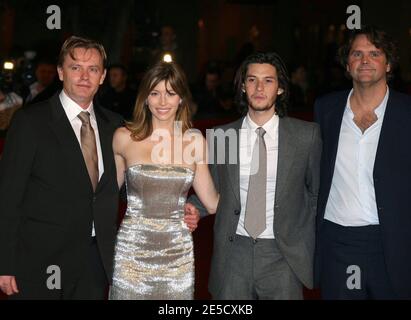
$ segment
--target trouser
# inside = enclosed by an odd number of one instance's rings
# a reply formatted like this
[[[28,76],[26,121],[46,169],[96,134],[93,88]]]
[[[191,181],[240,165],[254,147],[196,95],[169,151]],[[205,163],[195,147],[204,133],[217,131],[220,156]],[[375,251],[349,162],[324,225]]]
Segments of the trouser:
[[[321,295],[323,299],[396,299],[397,297],[390,283],[385,262],[380,227],[377,225],[373,225],[357,227],[345,227],[326,220],[321,227],[320,236],[320,283]]]
[[[100,255],[95,238],[92,238],[90,242],[88,261],[86,261],[85,266],[80,275],[76,280],[62,284],[60,289],[51,289],[47,287],[47,283],[42,283],[32,282],[29,280],[16,278],[19,293],[9,297],[9,299],[23,300],[36,300],[40,299],[53,300],[66,300],[70,299],[79,300],[100,300],[106,298],[108,286],[108,282]]]
[[[255,300],[302,299],[302,284],[292,270],[281,253],[276,243],[275,239],[259,239],[253,240],[253,238],[236,235],[234,239],[234,244],[227,267],[226,277],[219,293],[212,298],[222,300]]]

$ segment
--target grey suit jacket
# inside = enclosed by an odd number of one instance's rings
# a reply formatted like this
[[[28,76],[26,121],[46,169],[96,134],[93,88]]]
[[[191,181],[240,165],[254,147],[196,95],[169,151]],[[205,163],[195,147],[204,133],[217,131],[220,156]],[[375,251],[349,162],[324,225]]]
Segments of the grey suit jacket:
[[[301,282],[308,288],[313,288],[313,261],[315,242],[315,219],[317,198],[319,186],[319,175],[321,151],[321,141],[319,129],[316,124],[291,118],[285,117],[279,119],[279,144],[275,203],[272,204],[274,209],[274,234],[279,248],[292,269]],[[229,139],[225,139],[225,158],[222,164],[221,152],[218,148],[218,142],[215,136],[211,140],[213,145],[210,169],[216,188],[220,194],[220,199],[216,214],[214,229],[214,247],[209,282],[210,293],[215,296],[220,290],[226,276],[231,271],[226,269],[226,264],[230,257],[241,210],[239,174],[239,132],[244,118],[231,123],[214,129],[221,129],[225,132],[236,132],[236,144],[235,159],[230,160],[228,147]],[[205,212],[197,197],[193,196],[188,200],[204,212]]]

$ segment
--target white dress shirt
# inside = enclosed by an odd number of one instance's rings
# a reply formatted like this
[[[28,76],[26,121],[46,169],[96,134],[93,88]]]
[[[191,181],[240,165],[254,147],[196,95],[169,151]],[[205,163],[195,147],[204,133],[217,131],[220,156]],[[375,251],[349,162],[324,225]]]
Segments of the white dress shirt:
[[[86,111],[90,113],[90,123],[93,129],[95,134],[97,151],[98,161],[99,181],[104,172],[104,166],[100,141],[97,123],[92,101],[87,109],[82,108],[75,102],[62,90],[59,96],[61,102],[64,110],[71,125],[81,148],[81,129],[82,123],[78,116],[81,112]],[[94,222],[93,224],[92,236],[95,236]]]
[[[350,105],[350,98],[353,91],[352,89],[348,97],[342,121],[339,139],[334,172],[329,196],[325,211],[324,218],[337,224],[344,226],[355,226],[378,225],[379,221],[375,195],[373,176],[374,165],[378,143],[388,98],[389,94],[389,90],[387,86],[386,94],[380,105],[374,110],[378,120],[363,133],[354,122],[354,114]]]
[[[264,138],[267,150],[267,164],[266,219],[266,230],[257,238],[274,239],[273,222],[274,224],[274,205],[277,169],[278,153],[278,132],[279,118],[275,114],[271,119],[262,126],[266,132]],[[251,162],[254,146],[257,139],[257,134],[255,131],[259,126],[252,121],[247,113],[240,130],[239,156],[240,160],[240,191],[241,211],[237,228],[236,233],[245,236],[249,236],[244,226],[245,214],[251,166]]]

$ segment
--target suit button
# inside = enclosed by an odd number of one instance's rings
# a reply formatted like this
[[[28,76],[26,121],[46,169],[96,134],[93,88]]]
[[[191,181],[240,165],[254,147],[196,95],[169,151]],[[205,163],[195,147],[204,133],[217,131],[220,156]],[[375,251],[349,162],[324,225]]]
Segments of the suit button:
[[[229,236],[229,241],[232,242],[233,242],[233,236]]]
[[[378,209],[381,213],[383,211],[383,207],[378,207]]]
[[[240,210],[234,210],[234,214],[237,215],[241,214],[240,213]]]
[[[96,196],[94,196],[93,195],[92,202],[96,202]]]

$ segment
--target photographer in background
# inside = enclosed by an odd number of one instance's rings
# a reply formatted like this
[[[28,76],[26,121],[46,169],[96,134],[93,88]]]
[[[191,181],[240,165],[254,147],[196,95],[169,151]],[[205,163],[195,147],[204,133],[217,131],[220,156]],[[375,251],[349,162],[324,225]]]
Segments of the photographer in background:
[[[53,60],[45,58],[38,60],[34,73],[36,81],[24,87],[23,86],[22,95],[24,98],[24,105],[34,104],[48,99],[57,91],[61,90],[61,84],[57,78],[57,68],[56,64]]]
[[[15,92],[3,93],[0,88],[0,138],[3,138],[8,127],[11,119],[15,111],[17,111],[21,107],[23,103],[23,99],[18,95]]]
[[[14,87],[14,80],[13,76],[14,64],[11,62],[6,61],[3,65],[0,74],[0,138],[4,138],[7,128],[9,127],[10,121],[13,115],[23,104],[23,99],[15,92]]]

